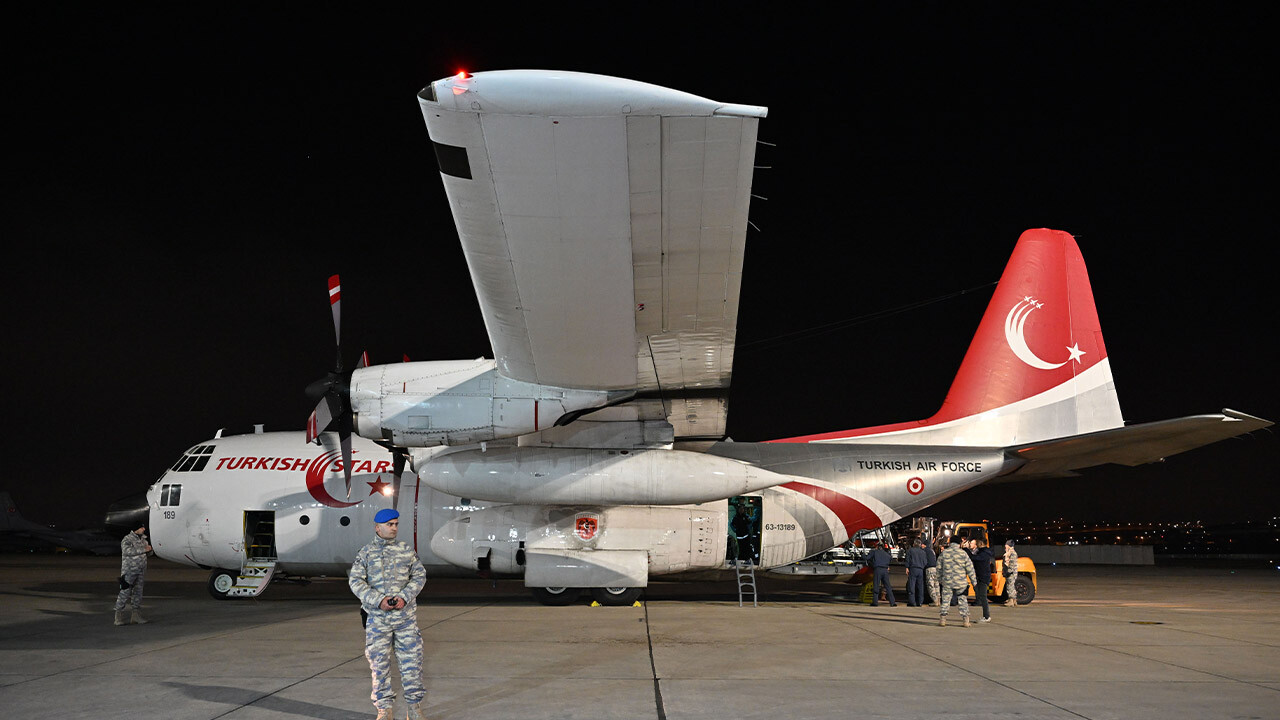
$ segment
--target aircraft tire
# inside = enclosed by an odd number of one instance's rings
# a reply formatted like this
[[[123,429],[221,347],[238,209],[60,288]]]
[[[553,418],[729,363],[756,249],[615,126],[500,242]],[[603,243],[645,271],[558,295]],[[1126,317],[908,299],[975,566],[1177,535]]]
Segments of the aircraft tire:
[[[1035,586],[1031,579],[1024,575],[1020,574],[1015,584],[1017,604],[1024,605],[1031,603],[1035,596]]]
[[[209,593],[214,599],[223,600],[229,600],[228,593],[235,584],[237,573],[233,571],[215,568],[211,572],[207,587]]]
[[[535,600],[542,604],[552,606],[563,606],[571,604],[577,600],[581,591],[579,588],[567,588],[563,587],[551,588],[530,587],[529,589]]]
[[[591,588],[591,593],[595,601],[604,606],[628,606],[634,604],[641,596],[643,588],[637,587],[618,587],[614,588]]]

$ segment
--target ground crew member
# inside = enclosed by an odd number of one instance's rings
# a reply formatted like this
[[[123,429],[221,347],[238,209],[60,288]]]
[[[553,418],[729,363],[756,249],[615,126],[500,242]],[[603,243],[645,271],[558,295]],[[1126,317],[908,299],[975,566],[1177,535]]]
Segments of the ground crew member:
[[[939,595],[937,564],[937,553],[932,545],[926,543],[925,548],[927,555],[927,559],[925,567],[925,585],[929,596],[930,606],[937,606]]]
[[[121,541],[121,571],[118,583],[120,588],[114,608],[115,612],[114,625],[119,626],[131,623],[144,624],[148,622],[140,613],[147,562],[147,554],[152,551],[152,547],[143,536],[147,529],[143,526],[131,532],[127,533]],[[131,618],[126,620],[126,605],[132,608]]]
[[[892,559],[888,551],[878,543],[873,550],[870,557],[870,564],[873,570],[873,593],[871,607],[879,606],[880,593],[883,586],[886,590],[889,604],[896,607],[896,599],[889,580],[889,569]]]
[[[908,572],[907,591],[908,607],[918,607],[923,604],[924,594],[924,579],[925,569],[928,557],[923,540],[917,539],[907,553],[907,566]]]
[[[946,627],[946,618],[952,598],[956,598],[963,621],[964,627],[971,627],[967,597],[967,589],[970,584],[977,584],[976,574],[972,561],[966,551],[956,542],[952,542],[943,552],[938,560],[938,567],[940,586],[940,626]]]
[[[393,651],[398,661],[409,720],[423,720],[421,704],[426,694],[422,676],[423,644],[416,620],[416,597],[425,584],[425,569],[414,552],[406,543],[396,540],[399,513],[392,509],[382,509],[375,516],[375,538],[358,552],[349,574],[349,585],[367,614],[366,631],[366,654],[372,673],[372,700],[378,713],[377,720],[391,720],[395,697],[391,684],[390,656]]]
[[[1017,594],[1016,583],[1018,575],[1018,557],[1015,547],[1015,540],[1011,538],[1006,540],[1004,552],[1002,571],[1005,581],[1006,606],[1017,607]]]
[[[977,581],[974,585],[975,595],[975,604],[981,606],[983,613],[982,622],[990,622],[990,613],[988,597],[989,586],[994,566],[994,556],[983,539],[979,538],[972,541],[975,552],[970,556],[974,564]]]

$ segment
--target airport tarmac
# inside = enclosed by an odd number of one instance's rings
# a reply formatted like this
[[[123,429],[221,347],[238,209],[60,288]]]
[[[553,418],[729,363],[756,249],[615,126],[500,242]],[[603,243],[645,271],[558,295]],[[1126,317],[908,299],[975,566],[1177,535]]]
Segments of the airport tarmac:
[[[760,607],[740,607],[733,583],[654,584],[641,607],[545,607],[534,603],[518,582],[429,581],[417,612],[426,647],[427,715],[433,718],[503,719],[904,718],[1280,718],[1280,573],[1272,568],[1042,566],[1037,599],[1023,608],[992,607],[993,623],[938,628],[936,608],[872,607],[855,602],[852,586],[810,581],[763,582]],[[118,559],[59,555],[0,555],[0,714],[7,718],[372,719],[369,676],[357,607],[344,582],[273,586],[258,600],[217,602],[206,594],[207,573],[153,559],[146,581],[145,626],[112,626]]]

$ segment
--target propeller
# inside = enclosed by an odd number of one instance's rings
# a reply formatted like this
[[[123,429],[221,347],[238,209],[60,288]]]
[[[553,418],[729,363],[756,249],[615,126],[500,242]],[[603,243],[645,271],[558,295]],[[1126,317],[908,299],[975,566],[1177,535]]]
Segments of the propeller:
[[[326,376],[308,385],[306,393],[316,404],[307,422],[306,439],[308,443],[315,442],[321,433],[335,428],[339,435],[347,498],[350,499],[352,474],[352,410],[350,400],[350,374],[344,372],[341,338],[341,289],[339,275],[333,275],[328,280],[330,303],[335,332],[336,356],[334,367]],[[382,441],[376,441],[393,453],[393,507],[397,508],[401,487],[401,475],[404,470],[408,456],[405,449]],[[362,352],[355,369],[369,367],[368,352]],[[406,354],[403,361],[410,362]]]
[[[352,425],[350,399],[350,375],[343,372],[341,333],[341,291],[339,275],[333,275],[328,280],[330,304],[334,325],[337,351],[334,369],[324,377],[310,384],[306,390],[307,396],[317,403],[307,422],[306,437],[308,443],[314,442],[320,434],[334,428],[339,433],[347,498],[351,495]],[[362,354],[359,366],[367,364],[366,356]]]

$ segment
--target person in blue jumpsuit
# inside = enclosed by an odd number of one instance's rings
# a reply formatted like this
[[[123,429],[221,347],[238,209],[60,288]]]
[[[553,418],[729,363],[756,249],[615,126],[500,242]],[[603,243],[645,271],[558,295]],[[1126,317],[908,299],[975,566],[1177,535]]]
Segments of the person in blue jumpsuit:
[[[415,553],[406,543],[396,540],[399,513],[393,509],[382,509],[375,516],[375,538],[359,551],[349,573],[349,585],[367,615],[366,628],[366,654],[372,673],[372,700],[377,710],[377,720],[391,720],[395,697],[391,682],[390,658],[393,652],[399,665],[409,720],[424,719],[421,706],[426,693],[422,675],[423,644],[416,620],[416,597],[425,584],[425,569]]]
[[[875,607],[879,605],[880,590],[882,586],[886,589],[888,603],[892,606],[896,606],[896,599],[889,580],[889,569],[892,559],[890,554],[881,544],[877,544],[870,555],[870,565],[873,570],[873,592],[871,606]]]
[[[923,605],[924,599],[924,579],[925,569],[928,562],[928,557],[924,541],[917,539],[907,553],[908,580],[907,585],[908,607],[919,607]]]

